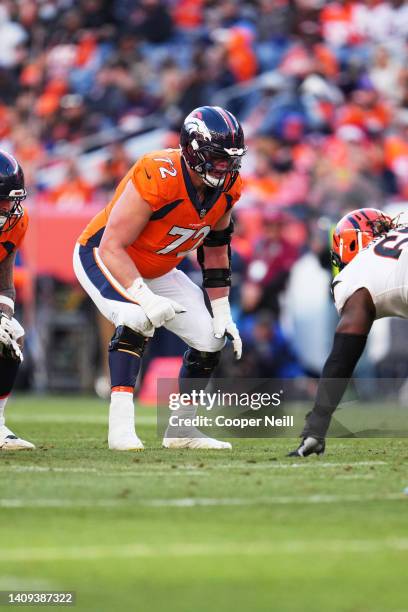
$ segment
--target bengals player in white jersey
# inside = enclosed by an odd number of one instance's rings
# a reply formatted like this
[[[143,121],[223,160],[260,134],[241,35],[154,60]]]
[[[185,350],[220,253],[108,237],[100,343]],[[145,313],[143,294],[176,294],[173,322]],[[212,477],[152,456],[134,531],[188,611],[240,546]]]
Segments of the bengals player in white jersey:
[[[231,282],[230,245],[232,231],[231,210],[241,195],[240,164],[246,150],[242,128],[234,116],[223,108],[206,106],[194,110],[184,121],[181,132],[180,148],[155,151],[141,157],[121,181],[111,202],[90,223],[79,238],[74,255],[74,268],[79,281],[105,317],[115,324],[116,330],[109,346],[109,360],[111,379],[111,395],[108,442],[111,450],[140,450],[144,446],[135,433],[133,395],[140,360],[147,342],[157,328],[163,326],[178,335],[188,345],[180,375],[180,392],[188,392],[192,379],[201,379],[203,389],[216,366],[227,335],[231,338],[237,359],[241,354],[241,342],[238,331],[231,317],[228,296]],[[167,432],[162,444],[168,448],[201,448],[230,449],[230,444],[209,438],[194,436],[187,429],[176,437]],[[176,267],[187,254],[196,250],[203,273],[203,291]]]
[[[297,457],[323,453],[325,449],[325,437],[330,424],[331,416],[340,402],[348,382],[363,351],[373,322],[384,317],[395,317],[408,318],[408,225],[401,225],[379,210],[370,208],[363,208],[349,213],[340,220],[335,229],[332,240],[332,252],[333,264],[341,270],[332,283],[332,291],[336,307],[340,315],[340,320],[337,326],[332,350],[323,368],[313,409],[307,416],[300,446],[288,455]]]
[[[14,450],[33,449],[34,445],[29,442],[18,437],[5,425],[5,409],[7,401],[12,390],[23,358],[22,353],[24,331],[22,327],[14,317],[14,310],[15,292],[13,280],[13,272],[16,252],[22,242],[28,227],[28,217],[27,212],[20,203],[26,198],[23,170],[13,156],[4,151],[0,151],[0,450]]]

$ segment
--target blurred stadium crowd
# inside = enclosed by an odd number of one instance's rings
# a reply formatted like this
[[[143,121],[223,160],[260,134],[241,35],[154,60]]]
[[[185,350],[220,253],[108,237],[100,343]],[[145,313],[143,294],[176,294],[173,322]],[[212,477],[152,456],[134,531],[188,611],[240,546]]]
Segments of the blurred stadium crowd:
[[[69,219],[74,210],[91,217],[96,207],[102,207],[137,155],[152,148],[178,145],[178,131],[183,117],[195,107],[206,104],[223,104],[242,121],[250,149],[242,169],[246,189],[237,208],[234,247],[235,286],[232,299],[246,349],[242,363],[231,372],[255,376],[292,376],[318,373],[328,349],[335,316],[329,297],[330,263],[328,249],[330,228],[345,211],[364,206],[405,208],[408,200],[408,5],[402,0],[342,1],[296,0],[2,0],[0,7],[0,146],[14,153],[24,168],[30,195],[29,207],[51,208]],[[36,305],[33,327],[33,353],[41,351],[42,339],[35,330],[52,312],[63,321],[67,311],[78,311],[80,292],[37,268],[33,292],[25,292]],[[181,354],[183,348],[162,333],[150,356]],[[200,283],[196,262],[192,259],[185,262],[185,269]],[[52,344],[68,346],[65,332],[57,330]],[[373,349],[378,365],[386,350]],[[30,270],[30,248],[26,249],[26,266]],[[371,372],[373,360],[366,359]]]

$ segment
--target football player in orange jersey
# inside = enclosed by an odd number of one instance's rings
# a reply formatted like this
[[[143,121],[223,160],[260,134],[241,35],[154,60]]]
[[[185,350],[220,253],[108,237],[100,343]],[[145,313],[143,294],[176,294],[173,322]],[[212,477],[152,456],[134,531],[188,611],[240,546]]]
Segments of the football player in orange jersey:
[[[111,395],[108,443],[112,450],[139,450],[144,446],[135,433],[133,395],[141,355],[147,342],[157,328],[163,326],[183,339],[189,347],[184,356],[180,377],[180,393],[191,391],[199,378],[203,390],[216,366],[227,336],[232,339],[235,355],[240,359],[242,346],[238,331],[232,319],[228,298],[231,282],[230,243],[232,231],[231,210],[241,194],[240,164],[246,149],[241,125],[231,113],[219,107],[204,106],[192,111],[183,122],[179,149],[169,149],[152,152],[140,158],[121,181],[111,202],[90,223],[80,237],[74,253],[74,268],[79,281],[105,317],[115,324],[116,330],[109,346],[109,360],[111,379]],[[206,437],[191,428],[181,428],[176,437],[167,431],[162,444],[167,448],[201,448],[230,449],[230,444]],[[203,273],[204,292],[176,267],[185,255],[197,249]]]
[[[26,197],[23,172],[20,166],[14,158],[4,151],[0,151],[0,450],[17,450],[34,448],[33,444],[17,437],[5,424],[5,407],[17,376],[20,364],[23,359],[22,352],[24,332],[22,327],[14,317],[14,308],[15,292],[13,280],[13,271],[16,252],[22,241],[26,232],[28,224],[28,216],[21,203]]]

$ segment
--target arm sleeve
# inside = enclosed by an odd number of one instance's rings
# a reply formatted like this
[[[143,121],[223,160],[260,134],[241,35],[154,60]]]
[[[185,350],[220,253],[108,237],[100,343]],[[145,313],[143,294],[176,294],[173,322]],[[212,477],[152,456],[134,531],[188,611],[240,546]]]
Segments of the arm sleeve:
[[[311,436],[318,438],[324,438],[329,426],[331,417],[341,400],[358,361],[362,354],[366,344],[367,336],[354,334],[336,333],[334,339],[332,350],[324,366],[318,387],[315,403],[312,411],[307,416],[305,427],[302,434],[304,437]]]

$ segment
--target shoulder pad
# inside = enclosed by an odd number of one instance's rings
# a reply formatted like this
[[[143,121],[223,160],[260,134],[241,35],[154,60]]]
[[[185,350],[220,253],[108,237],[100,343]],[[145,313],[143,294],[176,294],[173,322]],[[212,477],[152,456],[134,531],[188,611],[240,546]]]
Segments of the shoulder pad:
[[[160,150],[148,154],[141,157],[135,165],[132,174],[132,179],[135,186],[142,198],[149,204],[153,211],[155,211],[172,201],[179,198],[182,190],[183,180],[180,165],[180,154],[178,150]]]

